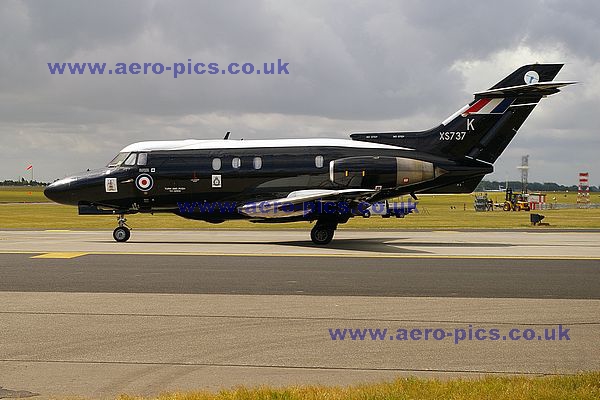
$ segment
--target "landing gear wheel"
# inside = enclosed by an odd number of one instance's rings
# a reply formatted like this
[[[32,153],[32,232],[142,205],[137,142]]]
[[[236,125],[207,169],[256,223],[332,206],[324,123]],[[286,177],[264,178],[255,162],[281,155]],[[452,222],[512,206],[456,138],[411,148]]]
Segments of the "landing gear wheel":
[[[335,228],[331,226],[316,224],[311,231],[311,238],[313,242],[318,245],[325,245],[331,242],[334,236]]]
[[[130,237],[130,231],[127,227],[123,226],[121,227],[117,227],[113,232],[113,238],[118,242],[126,242]]]
[[[126,223],[127,221],[124,214],[120,214],[117,218],[118,227],[113,231],[113,237],[115,241],[120,242],[126,242],[130,237],[131,233],[129,228]]]

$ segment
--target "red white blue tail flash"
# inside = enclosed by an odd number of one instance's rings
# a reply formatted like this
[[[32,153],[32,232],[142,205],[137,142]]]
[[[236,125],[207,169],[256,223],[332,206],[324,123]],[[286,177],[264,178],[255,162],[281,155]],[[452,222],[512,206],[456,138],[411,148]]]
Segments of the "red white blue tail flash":
[[[463,117],[468,115],[475,114],[500,114],[504,113],[513,102],[514,102],[515,98],[484,98],[477,101],[470,106],[462,115]]]

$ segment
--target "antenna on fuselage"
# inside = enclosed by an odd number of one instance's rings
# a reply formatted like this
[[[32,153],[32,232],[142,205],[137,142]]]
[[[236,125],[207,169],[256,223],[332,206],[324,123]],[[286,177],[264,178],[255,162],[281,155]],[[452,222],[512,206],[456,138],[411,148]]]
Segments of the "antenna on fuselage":
[[[223,140],[228,140],[231,132],[229,131],[227,131],[226,134],[227,135],[225,135]]]

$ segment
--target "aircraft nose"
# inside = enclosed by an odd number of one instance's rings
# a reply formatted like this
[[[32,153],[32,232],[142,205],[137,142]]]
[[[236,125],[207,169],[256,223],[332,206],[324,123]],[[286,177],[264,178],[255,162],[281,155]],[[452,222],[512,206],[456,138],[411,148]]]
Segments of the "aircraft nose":
[[[44,195],[49,199],[53,201],[58,203],[72,205],[73,203],[73,197],[70,189],[70,185],[72,180],[67,178],[53,183],[46,187],[44,191]]]

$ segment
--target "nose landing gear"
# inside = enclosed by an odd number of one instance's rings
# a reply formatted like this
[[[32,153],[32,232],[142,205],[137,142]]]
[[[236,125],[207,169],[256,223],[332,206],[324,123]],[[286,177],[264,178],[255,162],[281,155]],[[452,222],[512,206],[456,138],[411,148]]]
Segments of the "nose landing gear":
[[[127,220],[124,216],[124,214],[120,214],[118,218],[117,217],[118,226],[113,232],[113,237],[115,241],[120,242],[125,242],[129,239],[131,234],[129,228],[126,223]]]

